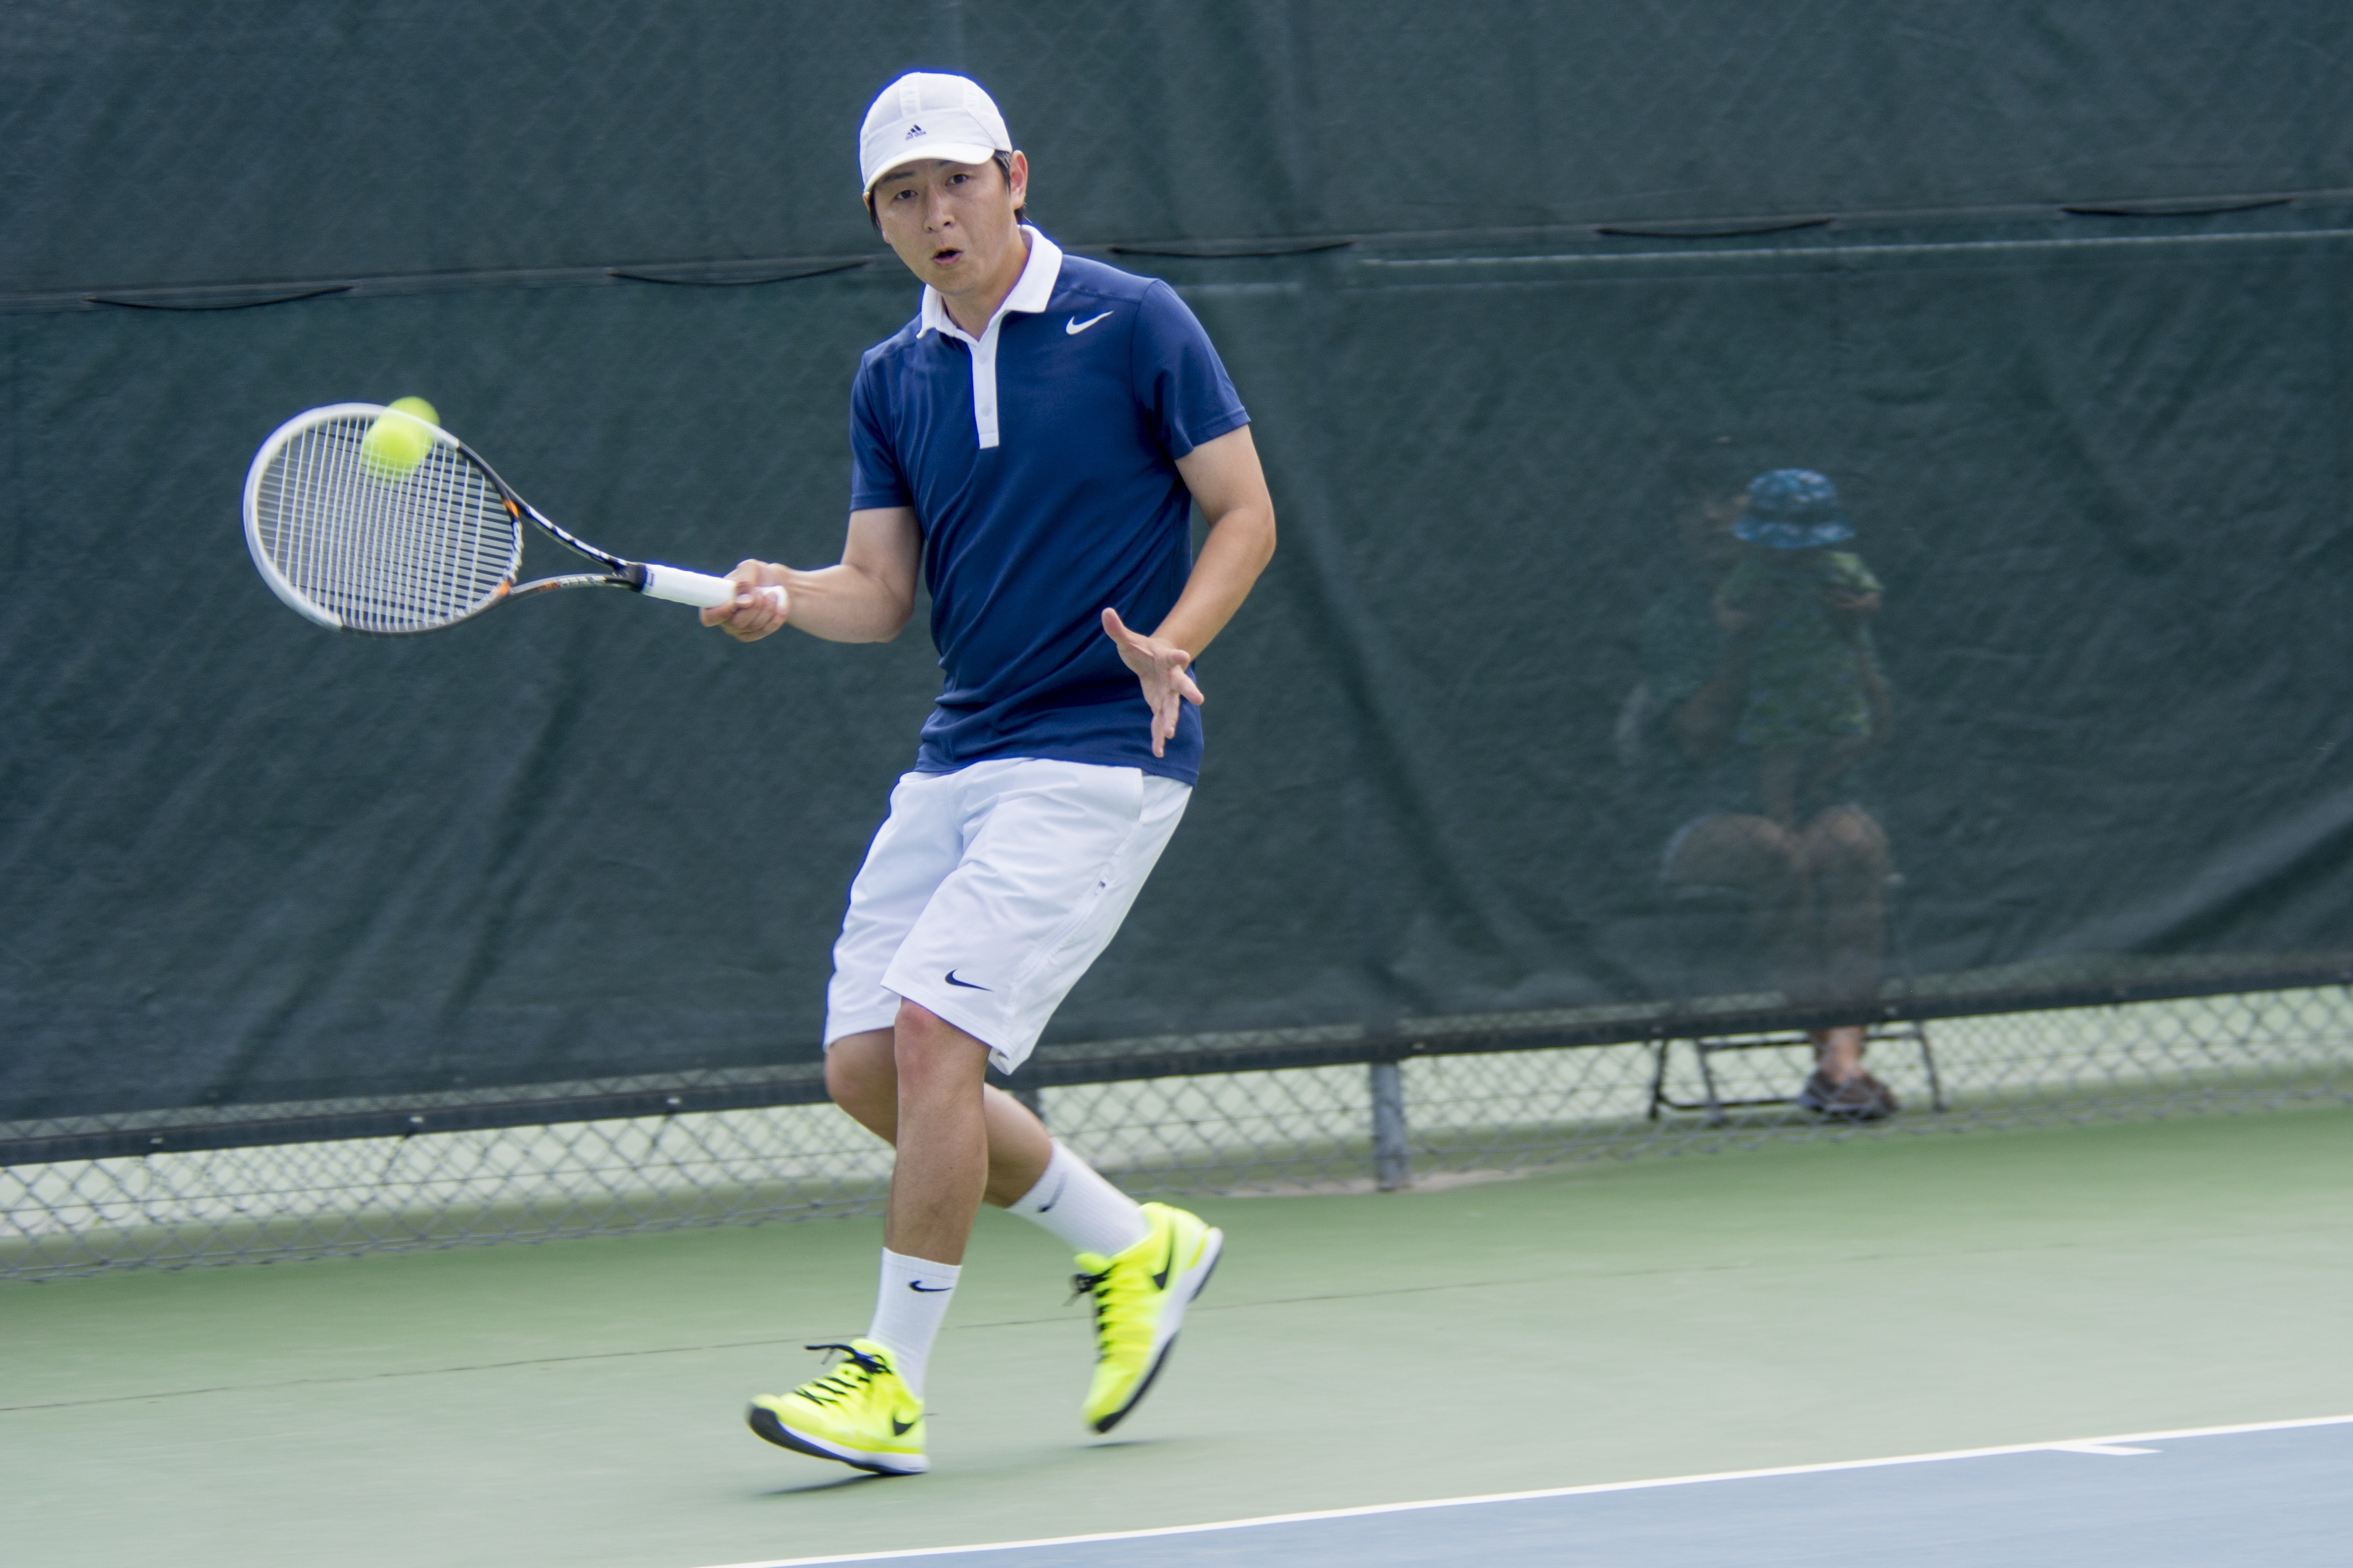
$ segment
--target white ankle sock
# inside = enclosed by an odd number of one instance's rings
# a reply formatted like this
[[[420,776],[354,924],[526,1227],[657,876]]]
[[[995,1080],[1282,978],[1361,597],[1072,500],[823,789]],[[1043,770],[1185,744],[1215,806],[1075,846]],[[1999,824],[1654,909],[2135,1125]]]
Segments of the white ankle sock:
[[[1056,1141],[1048,1168],[1032,1189],[1009,1207],[1008,1212],[1039,1224],[1075,1251],[1111,1257],[1138,1243],[1150,1233],[1150,1226],[1137,1204]]]
[[[882,1344],[892,1354],[893,1367],[915,1396],[922,1398],[928,1355],[945,1316],[961,1268],[899,1254],[885,1248],[881,1253],[881,1280],[876,1309],[867,1337]]]

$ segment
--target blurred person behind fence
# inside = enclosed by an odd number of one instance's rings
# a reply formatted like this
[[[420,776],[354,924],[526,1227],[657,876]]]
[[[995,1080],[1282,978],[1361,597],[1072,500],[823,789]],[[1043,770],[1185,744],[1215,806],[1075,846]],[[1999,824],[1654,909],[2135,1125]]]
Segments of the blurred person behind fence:
[[[1773,498],[1757,519],[1731,442],[1719,437],[1677,458],[1673,510],[1674,575],[1645,611],[1639,636],[1641,679],[1626,701],[1617,726],[1620,761],[1638,774],[1664,838],[1660,876],[1669,890],[1731,889],[1746,903],[1748,937],[1772,983],[1799,1004],[1854,1003],[1861,1013],[1875,1001],[1881,982],[1892,852],[1875,815],[1851,796],[1856,746],[1851,695],[1864,690],[1868,743],[1883,737],[1883,681],[1877,707],[1852,667],[1804,645],[1766,659],[1773,599],[1799,596],[1749,552],[1776,547],[1755,537],[1769,523],[1813,528],[1822,520],[1786,515]],[[1865,1027],[1860,1022],[1810,1029],[1817,1061],[1797,1099],[1808,1110],[1845,1120],[1879,1120],[1900,1109],[1894,1094],[1862,1068]],[[1862,563],[1822,564],[1819,548],[1791,552],[1831,581],[1813,589],[1827,612],[1832,590],[1846,597]],[[1798,762],[1770,779],[1772,747],[1736,743],[1752,713],[1751,736],[1785,744]],[[1810,659],[1832,669],[1827,691],[1805,686]],[[1783,816],[1767,809],[1767,785],[1788,780]]]
[[[1758,797],[1765,815],[1788,830],[1829,806],[1837,780],[1888,733],[1893,706],[1869,626],[1881,607],[1884,590],[1858,553],[1838,547],[1855,535],[1831,479],[1809,469],[1777,469],[1758,475],[1746,488],[1745,510],[1730,531],[1739,542],[1736,560],[1715,595],[1714,610],[1727,634],[1753,637],[1747,689],[1734,732],[1739,744],[1758,753]]]

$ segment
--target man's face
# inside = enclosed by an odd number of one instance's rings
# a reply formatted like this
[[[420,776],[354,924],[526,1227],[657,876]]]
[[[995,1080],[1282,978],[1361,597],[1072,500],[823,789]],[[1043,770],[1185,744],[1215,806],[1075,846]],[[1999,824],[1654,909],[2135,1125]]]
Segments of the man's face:
[[[1688,500],[1677,517],[1678,532],[1688,560],[1695,569],[1720,573],[1736,558],[1740,543],[1730,531],[1746,509],[1746,491]]]
[[[920,279],[951,297],[995,280],[1021,243],[1015,214],[1026,195],[1027,167],[1023,154],[1014,153],[1009,178],[992,163],[971,165],[926,159],[896,167],[876,183],[872,195],[877,223],[886,242]]]

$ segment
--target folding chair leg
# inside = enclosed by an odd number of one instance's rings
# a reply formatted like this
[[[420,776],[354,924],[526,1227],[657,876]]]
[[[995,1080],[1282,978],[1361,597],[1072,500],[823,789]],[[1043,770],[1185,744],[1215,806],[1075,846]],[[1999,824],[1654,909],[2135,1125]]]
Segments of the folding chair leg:
[[[1717,1127],[1725,1126],[1728,1119],[1720,1102],[1710,1063],[1710,1053],[1704,1042],[1694,1039],[1693,1046],[1701,1073],[1709,1124]]]
[[[1943,1113],[1948,1109],[1925,1023],[1915,1023],[1914,1026],[1916,1040],[1919,1045],[1924,1069],[1931,1092],[1932,1105],[1935,1112]]]

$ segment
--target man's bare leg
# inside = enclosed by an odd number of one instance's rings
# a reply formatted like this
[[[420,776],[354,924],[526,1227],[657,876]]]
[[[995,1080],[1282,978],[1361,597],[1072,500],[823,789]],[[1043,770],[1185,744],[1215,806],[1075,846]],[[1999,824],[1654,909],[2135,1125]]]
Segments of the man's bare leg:
[[[1882,979],[1886,922],[1886,888],[1894,866],[1885,833],[1868,813],[1851,805],[1833,808],[1816,817],[1798,838],[1814,891],[1821,944],[1821,995],[1830,1001],[1876,1003]],[[1823,1078],[1832,1085],[1842,1085],[1861,1076],[1866,1030],[1858,1025],[1811,1032]]]
[[[1789,994],[1802,994],[1816,964],[1810,888],[1795,838],[1769,819],[1757,816],[1726,814],[1704,818],[1683,834],[1664,873],[1670,883],[1734,888],[1747,895],[1757,948],[1763,956],[1772,984]]]
[[[897,1153],[890,1194],[885,1244],[892,1252],[945,1264],[960,1264],[987,1179],[987,1139],[983,1093],[988,1049],[981,1041],[913,1004],[902,1003],[894,1030],[894,1059],[898,1087]]]
[[[902,1002],[892,1028],[837,1040],[828,1057],[828,1087],[839,1101],[899,1147],[891,1188],[876,1309],[865,1341],[887,1353],[890,1368],[920,1400],[931,1349],[948,1312],[976,1209],[989,1183],[988,1047],[917,1005]],[[1040,1165],[1033,1142],[1050,1144],[1031,1118],[1035,1139],[1024,1138],[1018,1121],[1008,1124],[1008,1145],[1027,1156],[1016,1163]]]
[[[955,1284],[976,1208],[983,1198],[1041,1226],[1071,1247],[1079,1285],[1093,1295],[1098,1360],[1081,1414],[1091,1429],[1106,1433],[1121,1422],[1147,1391],[1191,1301],[1217,1266],[1223,1235],[1195,1215],[1160,1205],[1147,1211],[1049,1135],[1028,1108],[984,1082],[988,1052],[982,1042],[911,1002],[902,1002],[894,1027],[833,1041],[827,1058],[828,1091],[843,1109],[897,1149],[872,1340],[920,1377]]]
[[[848,1113],[896,1148],[877,1310],[868,1338],[884,1345],[916,1392],[955,1283],[979,1202],[1009,1208],[1064,1238],[1078,1252],[1118,1253],[1144,1239],[1151,1227],[1137,1205],[1068,1152],[1059,1149],[1029,1109],[984,1081],[989,1049],[983,1042],[913,1003],[902,1002],[893,1026],[833,1041],[827,1057],[828,1091]]]
[[[900,1087],[896,1056],[896,1030],[875,1030],[837,1040],[828,1050],[826,1060],[828,1089],[837,1104],[876,1135],[896,1146],[900,1119]],[[997,1207],[1010,1206],[1036,1185],[1051,1158],[1054,1147],[1045,1128],[1029,1109],[1006,1092],[984,1083],[979,1091],[988,1157],[983,1200]]]
[[[980,1094],[989,1163],[982,1200],[1039,1225],[1068,1244],[1075,1254],[1115,1255],[1144,1237],[1150,1228],[1139,1206],[1071,1152],[1054,1143],[1041,1121],[1025,1105],[1002,1090],[984,1085]],[[837,1040],[827,1055],[828,1085],[834,1100],[872,1132],[897,1144],[901,1100],[898,1074],[899,1037],[897,1031],[874,1031]]]
[[[1822,994],[1831,999],[1876,1002],[1882,983],[1887,920],[1887,886],[1894,867],[1885,834],[1874,819],[1858,807],[1841,806],[1820,814],[1798,840],[1814,892],[1820,929]]]
[[[1808,1031],[1815,1048],[1817,1064],[1825,1080],[1832,1086],[1844,1083],[1861,1073],[1865,1035],[1863,1026],[1848,1026]]]

